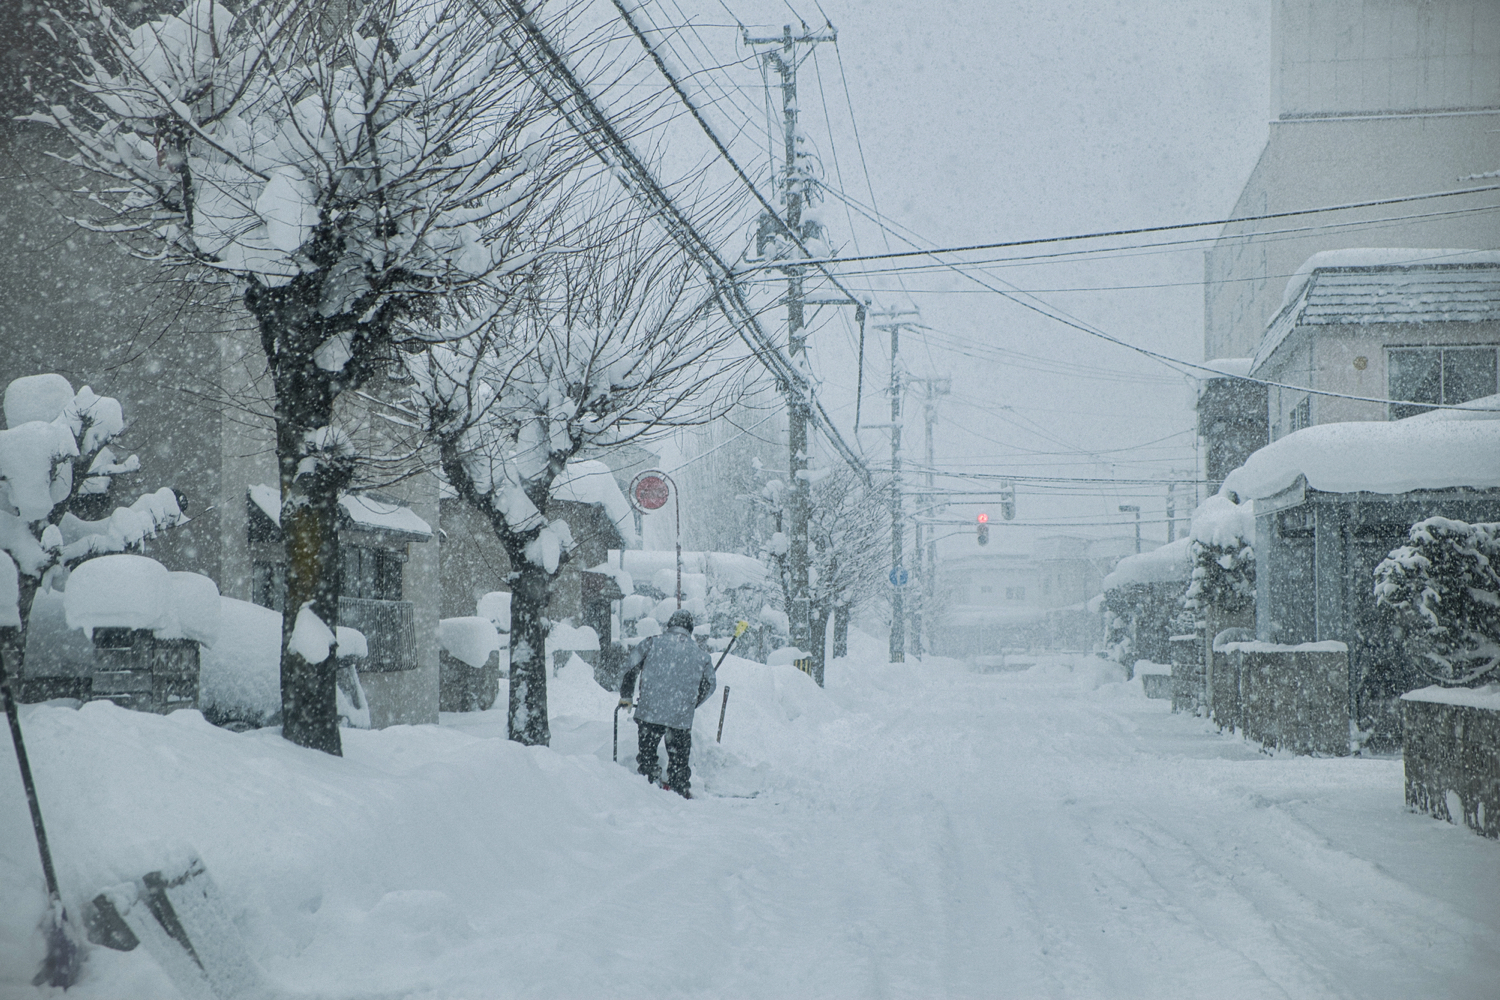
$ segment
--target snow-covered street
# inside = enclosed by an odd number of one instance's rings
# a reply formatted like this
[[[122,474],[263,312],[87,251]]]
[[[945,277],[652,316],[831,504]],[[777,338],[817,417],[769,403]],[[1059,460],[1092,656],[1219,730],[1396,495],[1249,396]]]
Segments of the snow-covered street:
[[[731,686],[723,748],[712,745],[719,696],[698,712],[694,802],[655,790],[610,761],[612,699],[576,663],[553,683],[553,748],[523,748],[504,739],[502,712],[444,716],[444,726],[348,732],[344,760],[293,747],[269,730],[239,735],[205,725],[190,711],[163,718],[92,703],[80,711],[42,706],[23,713],[66,896],[72,901],[159,864],[179,846],[197,849],[220,886],[252,956],[275,983],[320,995],[430,997],[856,997],[1491,996],[1500,971],[1500,857],[1493,842],[1403,809],[1401,761],[1270,756],[1145,697],[1094,657],[1044,659],[1030,670],[980,674],[948,661],[892,667],[868,655],[831,664],[826,694],[794,670],[730,660],[720,677]],[[0,996],[50,996],[25,985],[42,951],[34,930],[46,901],[14,765],[0,769],[0,887],[9,903],[0,917]],[[125,954],[94,948],[77,998],[163,998],[176,994],[144,948]],[[622,724],[621,748],[634,746],[634,727]]]

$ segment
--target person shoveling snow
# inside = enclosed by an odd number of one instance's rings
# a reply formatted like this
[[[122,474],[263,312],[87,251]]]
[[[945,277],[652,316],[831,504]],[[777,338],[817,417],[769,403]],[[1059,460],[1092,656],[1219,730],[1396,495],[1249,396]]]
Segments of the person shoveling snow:
[[[691,638],[695,620],[691,612],[679,609],[670,616],[666,633],[639,642],[631,652],[629,665],[621,685],[621,705],[629,708],[637,680],[640,676],[640,692],[634,715],[638,729],[637,771],[656,784],[661,774],[656,746],[665,738],[669,762],[665,787],[690,799],[691,729],[696,708],[705,702],[717,686],[712,658]]]

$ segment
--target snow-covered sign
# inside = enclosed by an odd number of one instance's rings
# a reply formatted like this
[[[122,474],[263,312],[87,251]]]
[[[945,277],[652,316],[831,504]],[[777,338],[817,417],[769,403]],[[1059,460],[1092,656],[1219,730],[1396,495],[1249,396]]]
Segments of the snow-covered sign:
[[[1190,547],[1193,539],[1185,537],[1153,550],[1129,556],[1121,560],[1103,582],[1103,591],[1108,591],[1136,584],[1145,584],[1185,582],[1190,578],[1192,567]]]
[[[1226,478],[1222,490],[1243,499],[1264,499],[1291,487],[1303,478],[1310,489],[1335,493],[1362,492],[1397,494],[1415,490],[1459,487],[1500,488],[1500,397],[1488,397],[1465,405],[1470,410],[1438,410],[1391,422],[1348,422],[1317,425],[1291,433],[1262,448]]]
[[[672,489],[669,478],[663,473],[655,471],[648,471],[639,474],[632,482],[630,488],[630,502],[642,513],[652,512],[665,506],[671,497]]]

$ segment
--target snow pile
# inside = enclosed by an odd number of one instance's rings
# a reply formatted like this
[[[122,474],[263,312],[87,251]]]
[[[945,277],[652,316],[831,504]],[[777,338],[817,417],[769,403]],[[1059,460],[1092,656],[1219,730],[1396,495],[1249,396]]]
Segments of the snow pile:
[[[366,636],[361,632],[353,628],[341,625],[336,628],[337,649],[336,654],[340,659],[347,658],[363,659],[368,657],[368,642]]]
[[[792,665],[796,660],[809,658],[811,654],[795,647],[781,647],[768,654],[766,664],[772,667]]]
[[[438,641],[441,649],[472,668],[481,668],[489,661],[490,655],[501,648],[500,639],[495,625],[488,617],[473,616],[441,619],[438,628]]]
[[[1300,476],[1314,490],[1339,493],[1358,492],[1397,494],[1413,490],[1459,487],[1500,488],[1500,411],[1486,409],[1464,412],[1456,419],[1446,410],[1392,422],[1348,422],[1317,425],[1291,433],[1260,449],[1225,479],[1221,492],[1237,495],[1241,500],[1268,498],[1296,484]]]
[[[483,595],[476,601],[476,614],[491,621],[499,632],[509,633],[511,621],[511,591],[494,591]]]
[[[549,654],[554,651],[596,651],[600,648],[598,633],[590,626],[573,627],[564,622],[554,622],[547,637],[547,649]]]
[[[1153,550],[1129,556],[1121,560],[1103,582],[1103,590],[1108,591],[1132,585],[1179,582],[1189,580],[1192,570],[1191,553],[1192,537],[1185,537]]]
[[[209,645],[215,641],[219,626],[218,590],[212,580],[195,573],[171,573],[153,559],[135,555],[118,554],[99,557],[83,563],[70,574],[63,599],[68,628],[83,629],[90,637],[94,628],[152,629],[160,638],[191,638]]]
[[[1458,688],[1435,685],[1411,691],[1401,695],[1401,700],[1453,705],[1476,708],[1500,712],[1500,684],[1491,684],[1483,687],[1469,688]]]
[[[335,634],[312,609],[311,602],[306,602],[300,609],[295,620],[293,631],[288,641],[288,651],[297,654],[309,663],[315,664],[324,662],[329,656],[336,642]]]
[[[263,725],[280,711],[280,661],[282,614],[255,604],[221,596],[218,641],[200,652],[199,704],[205,715],[217,721],[237,721]]]
[[[608,466],[598,460],[575,460],[568,463],[551,485],[552,499],[600,505],[625,540],[639,544],[635,532],[633,512]]]

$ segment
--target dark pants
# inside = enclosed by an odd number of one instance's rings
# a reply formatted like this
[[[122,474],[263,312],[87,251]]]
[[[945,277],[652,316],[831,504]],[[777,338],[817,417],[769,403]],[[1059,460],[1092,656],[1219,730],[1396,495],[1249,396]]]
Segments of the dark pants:
[[[679,729],[657,724],[638,722],[638,773],[647,776],[654,784],[660,780],[661,772],[657,749],[657,745],[664,737],[669,761],[667,772],[667,785],[673,790],[685,794],[689,789],[691,773],[689,763],[691,751],[691,730]]]

